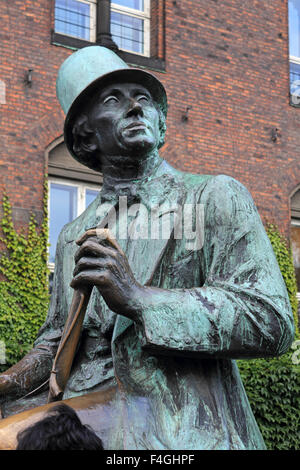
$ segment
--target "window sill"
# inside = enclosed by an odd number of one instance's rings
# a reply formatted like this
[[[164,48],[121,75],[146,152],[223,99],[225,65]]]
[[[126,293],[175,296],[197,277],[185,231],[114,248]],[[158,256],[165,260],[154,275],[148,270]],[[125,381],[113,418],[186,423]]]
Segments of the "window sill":
[[[117,53],[126,63],[134,66],[145,67],[145,68],[161,72],[165,72],[165,60],[153,57],[147,57],[140,55],[120,50]],[[51,44],[58,46],[65,47],[74,50],[80,49],[87,46],[95,45],[95,43],[73,37],[57,33],[53,31],[51,38]]]

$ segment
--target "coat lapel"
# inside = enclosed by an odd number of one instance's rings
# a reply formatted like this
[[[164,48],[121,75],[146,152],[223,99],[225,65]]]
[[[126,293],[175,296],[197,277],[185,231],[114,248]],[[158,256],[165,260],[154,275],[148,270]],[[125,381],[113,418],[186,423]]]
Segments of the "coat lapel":
[[[127,256],[129,264],[135,277],[141,285],[154,285],[153,280],[159,269],[165,253],[173,236],[175,219],[172,214],[178,204],[181,204],[179,196],[183,197],[182,186],[179,192],[179,186],[174,175],[170,174],[166,170],[161,175],[151,178],[138,188],[137,194],[143,206],[134,220],[130,222],[131,233],[136,233],[133,223],[140,224],[144,219],[141,215],[141,210],[147,212],[148,218],[148,237],[135,239],[128,237],[126,247],[120,243]],[[130,319],[118,314],[113,335],[113,343],[134,322]],[[161,208],[156,214],[159,237],[158,239],[153,238],[151,230],[153,220],[151,218],[151,208],[157,207]],[[162,228],[163,224],[167,225],[166,233],[163,234]]]

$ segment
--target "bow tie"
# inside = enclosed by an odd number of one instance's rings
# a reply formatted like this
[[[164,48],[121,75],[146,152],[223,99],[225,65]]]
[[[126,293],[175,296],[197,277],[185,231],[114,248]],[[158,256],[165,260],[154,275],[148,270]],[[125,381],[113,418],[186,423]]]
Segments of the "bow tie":
[[[120,184],[118,188],[110,188],[106,189],[101,192],[101,203],[110,203],[116,205],[120,196],[126,196],[128,204],[132,204],[140,202],[139,191],[141,186],[141,182],[131,182],[129,183]]]

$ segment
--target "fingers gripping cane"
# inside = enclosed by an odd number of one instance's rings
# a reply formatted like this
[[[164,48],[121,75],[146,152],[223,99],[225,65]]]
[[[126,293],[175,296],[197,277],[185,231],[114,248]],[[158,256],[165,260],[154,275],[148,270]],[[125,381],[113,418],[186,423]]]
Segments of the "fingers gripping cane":
[[[50,376],[48,403],[51,402],[61,400],[69,377],[73,361],[76,351],[86,310],[91,296],[92,287],[74,289],[72,301],[61,339],[53,364]],[[108,229],[96,229],[94,228],[87,231],[76,243],[80,245],[91,236],[107,240],[116,250],[121,250],[117,243],[112,237]]]

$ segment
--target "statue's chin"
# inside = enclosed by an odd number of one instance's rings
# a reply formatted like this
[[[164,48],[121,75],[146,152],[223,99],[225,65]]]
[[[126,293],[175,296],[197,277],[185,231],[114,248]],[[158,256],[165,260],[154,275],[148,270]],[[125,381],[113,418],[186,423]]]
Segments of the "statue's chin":
[[[134,157],[146,157],[154,151],[157,147],[157,143],[151,140],[145,139],[135,139],[135,141],[130,142],[126,141],[126,145],[124,145],[124,155],[126,155]]]

